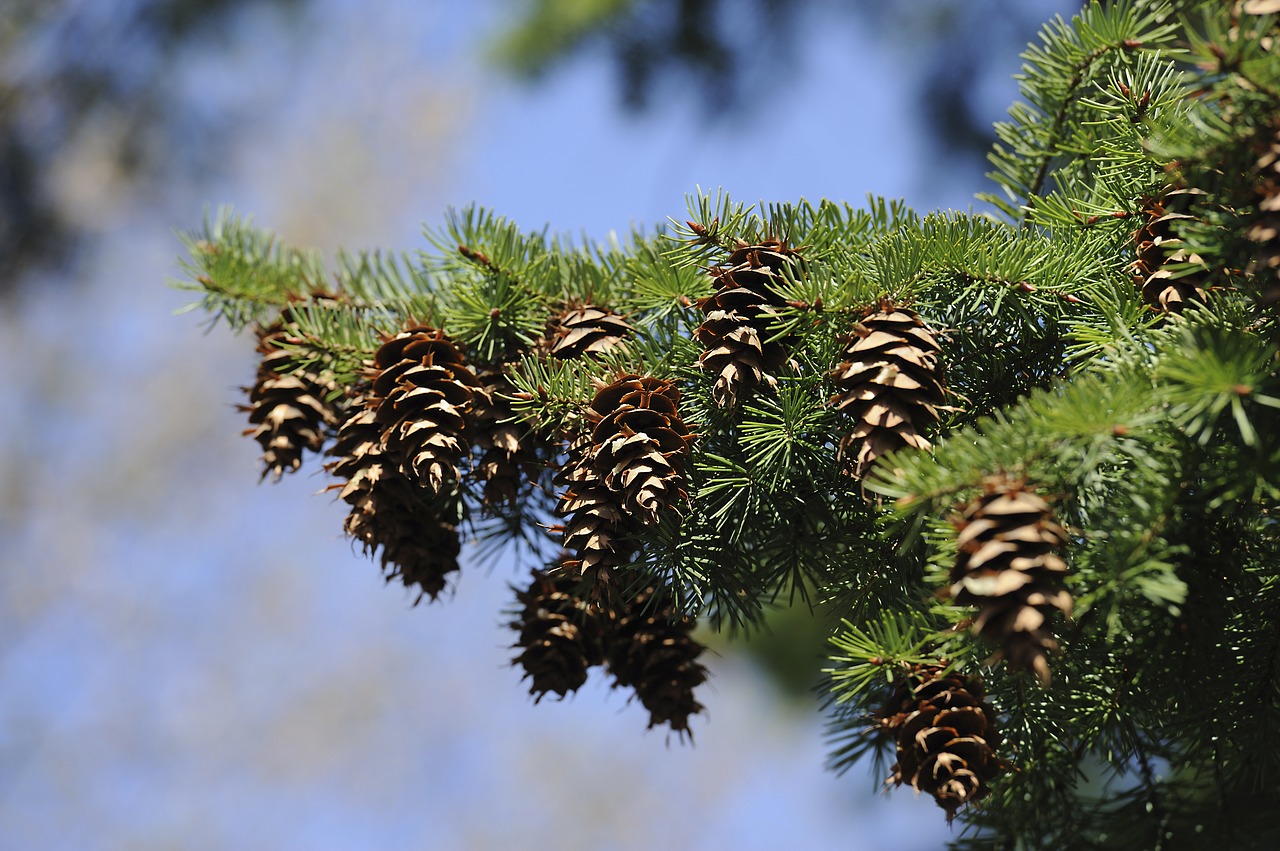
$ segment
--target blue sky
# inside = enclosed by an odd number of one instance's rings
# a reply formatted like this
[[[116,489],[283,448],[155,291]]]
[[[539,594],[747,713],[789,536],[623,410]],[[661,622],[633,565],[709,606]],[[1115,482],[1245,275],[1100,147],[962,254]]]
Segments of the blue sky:
[[[118,179],[86,139],[53,175],[66,201],[95,232],[79,288],[37,287],[0,320],[0,361],[22,365],[0,403],[5,562],[0,594],[0,849],[695,848],[938,848],[948,834],[940,809],[903,791],[876,796],[877,779],[857,770],[839,778],[825,771],[820,713],[782,701],[741,657],[716,657],[692,749],[645,729],[645,712],[595,680],[570,700],[532,705],[509,662],[509,565],[466,565],[454,599],[415,608],[340,536],[342,516],[314,467],[277,485],[256,485],[256,451],[234,406],[254,370],[251,340],[200,333],[198,317],[172,314],[188,297],[164,286],[180,247],[172,230],[197,227],[206,205],[231,204],[301,245],[415,249],[448,208],[477,201],[527,226],[599,237],[684,216],[685,194],[724,186],[738,200],[902,196],[921,207],[968,206],[979,176],[934,173],[903,83],[909,72],[893,44],[850,28],[801,23],[804,62],[757,113],[705,124],[696,97],[639,117],[618,111],[611,64],[588,54],[532,88],[506,81],[483,64],[477,44],[501,13],[501,3],[319,1],[292,36],[262,13],[248,17],[234,55],[194,51],[173,81],[212,119],[232,123],[232,145],[218,168],[178,173],[162,187],[133,187]],[[1012,54],[987,86],[994,115],[1014,97]]]

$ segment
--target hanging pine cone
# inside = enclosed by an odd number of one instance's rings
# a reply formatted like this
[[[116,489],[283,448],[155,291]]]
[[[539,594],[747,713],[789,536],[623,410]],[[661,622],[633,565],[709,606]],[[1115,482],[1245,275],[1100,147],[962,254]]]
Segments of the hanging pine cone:
[[[573,359],[596,356],[619,348],[632,334],[632,329],[623,317],[604,308],[588,304],[569,307],[553,320],[546,336],[545,350],[549,356],[561,359]]]
[[[696,624],[695,619],[677,610],[667,590],[649,587],[636,596],[619,614],[606,649],[608,667],[615,680],[615,687],[631,687],[650,714],[649,728],[666,723],[681,736],[692,736],[688,726],[688,718],[704,708],[694,697],[693,690],[707,678],[706,668],[695,660],[705,648],[690,635]]]
[[[735,407],[740,399],[762,384],[776,386],[775,372],[786,362],[789,345],[787,341],[774,339],[771,325],[785,301],[778,292],[786,280],[783,270],[790,270],[794,277],[802,271],[798,253],[784,241],[773,239],[754,245],[742,243],[730,254],[728,265],[710,269],[715,280],[716,292],[696,303],[706,318],[694,333],[704,349],[698,365],[716,376],[712,394],[720,407]]]
[[[299,470],[304,451],[319,452],[339,420],[341,404],[332,400],[338,388],[331,375],[307,369],[293,369],[291,362],[294,356],[281,347],[282,343],[298,344],[303,340],[290,334],[285,326],[288,310],[278,322],[257,329],[258,343],[256,350],[262,356],[254,385],[243,390],[249,394],[249,404],[238,407],[247,414],[251,427],[243,433],[253,437],[263,449],[261,479],[271,475],[278,482],[284,473]]]
[[[1047,624],[1049,612],[1056,609],[1069,616],[1073,599],[1061,583],[1069,567],[1054,551],[1066,543],[1066,531],[1057,523],[1047,501],[1018,484],[996,476],[985,483],[985,494],[967,505],[955,522],[957,529],[957,559],[952,571],[950,593],[958,604],[980,607],[972,631],[1002,647],[996,655],[1007,659],[1012,670],[1032,670],[1046,686],[1049,680],[1048,653],[1058,649]]]
[[[943,674],[941,665],[915,665],[895,685],[889,698],[876,716],[882,729],[892,736],[896,742],[897,761],[887,782],[910,785],[933,796],[951,821],[958,808],[990,793],[989,783],[1009,766],[994,753],[1000,742],[995,726],[996,714],[985,700],[981,679],[953,673]]]
[[[520,504],[522,492],[541,473],[543,466],[542,458],[549,453],[549,444],[545,438],[518,421],[510,403],[515,391],[508,377],[499,370],[488,370],[478,376],[484,391],[473,396],[471,414],[468,420],[474,445],[480,452],[480,457],[473,467],[472,474],[483,483],[482,506],[491,513],[514,509]]]
[[[576,596],[577,580],[567,575],[551,575],[534,570],[532,581],[526,590],[517,590],[517,600],[522,608],[510,626],[520,634],[515,646],[522,651],[512,662],[523,667],[536,703],[550,691],[563,698],[569,691],[576,691],[586,680],[589,667],[603,664],[606,621],[599,608]]]
[[[683,488],[683,457],[693,439],[678,412],[679,390],[671,382],[656,378],[626,375],[599,391],[591,405],[591,418],[596,423],[592,432],[592,442],[595,448],[592,462],[603,483],[617,495],[624,516],[639,526],[650,526],[657,523],[662,512],[675,507],[687,496]]]
[[[671,382],[652,377],[625,375],[598,391],[586,415],[592,428],[589,436],[576,442],[556,482],[566,488],[556,512],[567,519],[563,527],[565,548],[575,555],[565,566],[581,573],[627,564],[636,547],[629,538],[642,528],[657,523],[664,512],[677,506],[687,495],[683,489],[682,459],[693,439],[678,412],[679,391]]]
[[[387,582],[397,578],[407,587],[420,589],[415,605],[425,595],[434,600],[446,587],[448,575],[457,571],[460,542],[456,527],[460,509],[455,497],[431,494],[406,478],[397,464],[387,457],[381,443],[382,430],[376,419],[375,401],[362,397],[352,401],[329,454],[335,459],[325,466],[328,471],[347,482],[333,486],[351,509],[344,525],[347,534],[362,544],[365,553],[371,555],[381,547],[381,563]]]
[[[1131,266],[1135,282],[1148,306],[1165,313],[1179,313],[1191,301],[1202,301],[1205,294],[1203,287],[1205,276],[1203,272],[1174,269],[1175,265],[1201,261],[1200,257],[1185,250],[1182,241],[1174,231],[1174,222],[1196,218],[1187,212],[1194,194],[1188,190],[1175,189],[1143,199],[1142,215],[1146,221],[1133,235],[1137,258]]]
[[[399,462],[402,471],[408,478],[433,492],[445,490],[458,480],[458,465],[469,448],[468,419],[475,396],[484,392],[477,377],[465,363],[462,354],[441,331],[425,327],[414,327],[388,340],[377,350],[372,390],[380,401],[376,409],[384,450]]]
[[[610,569],[629,563],[636,546],[628,540],[636,527],[625,515],[616,494],[605,484],[594,465],[594,448],[588,439],[581,439],[570,447],[568,460],[556,475],[555,484],[563,489],[555,514],[566,519],[561,527],[564,548],[572,555],[563,561],[561,569],[577,576],[589,575],[597,584],[607,583]]]
[[[1257,283],[1262,292],[1262,300],[1269,302],[1280,300],[1280,120],[1263,131],[1254,146],[1257,156],[1254,167],[1256,172],[1254,187],[1258,212],[1245,231],[1246,238],[1258,244],[1257,252],[1248,266],[1248,272],[1262,279]]]
[[[853,418],[855,428],[841,440],[839,452],[844,468],[859,479],[879,455],[908,446],[926,451],[931,445],[922,433],[939,418],[937,408],[944,402],[944,391],[938,377],[939,342],[912,310],[886,305],[856,326],[842,353],[844,360],[830,375],[837,390],[829,404]]]

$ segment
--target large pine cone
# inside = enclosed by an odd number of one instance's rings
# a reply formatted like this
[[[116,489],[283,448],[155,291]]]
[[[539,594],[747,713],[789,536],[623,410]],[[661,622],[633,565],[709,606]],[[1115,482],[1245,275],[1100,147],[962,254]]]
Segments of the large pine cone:
[[[382,430],[366,398],[353,401],[329,453],[334,459],[325,468],[347,482],[337,486],[340,498],[351,507],[344,525],[347,534],[361,543],[365,553],[371,555],[381,547],[381,564],[387,580],[399,579],[406,587],[419,589],[418,601],[425,595],[434,600],[446,587],[448,576],[459,569],[460,538],[455,528],[460,510],[455,498],[433,495],[406,478],[397,464],[387,457],[381,445]]]
[[[677,611],[665,589],[650,588],[637,595],[619,615],[607,648],[607,662],[616,687],[631,687],[650,714],[649,728],[666,723],[682,737],[692,735],[688,726],[689,717],[704,708],[694,697],[694,689],[708,678],[706,668],[695,660],[705,648],[690,635],[696,625],[694,618]]]
[[[530,694],[535,695],[535,704],[551,691],[563,698],[569,691],[575,691],[586,681],[589,667],[603,664],[605,621],[600,609],[575,595],[577,580],[567,575],[552,576],[536,570],[527,590],[517,591],[517,600],[522,608],[510,626],[520,634],[515,646],[522,651],[512,662],[525,668],[525,678],[531,679]]]
[[[830,375],[837,389],[829,403],[852,418],[855,426],[840,443],[840,457],[847,471],[860,478],[879,455],[908,446],[926,451],[931,445],[922,432],[938,420],[938,407],[944,402],[944,390],[938,378],[938,341],[912,310],[888,307],[872,314],[856,326],[843,351],[844,360]]]
[[[1048,626],[1048,614],[1055,609],[1069,616],[1072,608],[1071,594],[1061,585],[1069,566],[1054,551],[1066,544],[1066,533],[1054,518],[1048,502],[1017,483],[994,477],[986,483],[986,493],[968,505],[957,520],[957,559],[951,574],[951,593],[958,604],[980,606],[973,627],[974,632],[1002,646],[997,655],[1005,657],[1014,670],[1032,670],[1044,684],[1049,682],[1048,653],[1059,648]]]
[[[1007,764],[994,753],[1000,742],[996,727],[994,710],[983,700],[984,694],[981,679],[953,673],[942,675],[942,665],[916,665],[895,684],[891,695],[877,715],[881,728],[893,736],[896,744],[897,760],[888,782],[910,785],[933,796],[951,821],[958,807],[989,794],[989,782],[1006,770]]]
[[[694,334],[705,349],[698,362],[702,368],[716,375],[712,396],[721,407],[732,407],[762,384],[776,386],[775,372],[787,361],[789,341],[773,339],[772,322],[785,302],[778,291],[785,283],[784,269],[798,275],[802,270],[798,254],[782,240],[769,240],[755,245],[740,244],[731,254],[727,265],[710,269],[715,279],[716,292],[696,303],[706,317]]]
[[[656,524],[662,512],[677,506],[687,495],[683,489],[683,457],[693,439],[678,412],[679,390],[670,382],[657,378],[626,375],[599,391],[591,405],[593,455],[591,460],[601,481],[616,494],[623,514],[634,525],[642,527]]]
[[[387,453],[398,461],[402,471],[408,478],[433,492],[449,489],[458,479],[458,464],[469,449],[468,420],[475,396],[484,392],[478,378],[466,364],[460,351],[441,331],[417,326],[385,342],[376,353],[372,392],[378,399],[377,420],[382,429],[382,443]]]
[[[569,461],[557,477],[557,484],[565,487],[556,512],[564,518],[564,547],[573,555],[564,567],[583,573],[593,571],[604,581],[598,570],[627,564],[637,547],[632,537],[642,528],[657,523],[663,513],[676,507],[686,496],[683,486],[683,457],[693,439],[678,412],[679,391],[671,382],[652,377],[625,375],[598,391],[586,415],[593,430],[571,448]]]
[[[300,343],[300,339],[289,334],[282,319],[269,326],[257,329],[257,352],[262,355],[254,385],[243,389],[249,394],[249,404],[240,406],[240,410],[246,412],[251,426],[243,434],[253,437],[262,447],[262,479],[270,475],[278,482],[285,473],[299,469],[304,451],[319,452],[337,424],[340,416],[341,404],[333,399],[338,387],[330,374],[303,369],[294,370],[291,366],[292,355],[281,347],[281,342]]]

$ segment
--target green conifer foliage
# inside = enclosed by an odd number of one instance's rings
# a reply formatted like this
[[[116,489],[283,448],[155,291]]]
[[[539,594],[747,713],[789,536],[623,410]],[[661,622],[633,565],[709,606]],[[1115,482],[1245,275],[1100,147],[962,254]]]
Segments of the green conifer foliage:
[[[760,625],[773,602],[802,594],[842,617],[828,670],[832,768],[898,755],[893,779],[934,795],[958,825],[958,848],[1278,848],[1272,793],[1280,779],[1280,455],[1280,285],[1276,279],[1277,129],[1280,125],[1280,29],[1273,3],[1206,0],[1114,0],[1051,23],[1024,56],[1021,91],[991,155],[994,214],[914,211],[882,199],[742,205],[722,193],[689,198],[686,226],[599,246],[555,238],[474,207],[450,215],[421,255],[342,255],[335,270],[228,212],[189,237],[188,276],[203,308],[238,332],[269,323],[290,307],[277,371],[327,376],[346,411],[327,464],[352,512],[345,528],[394,575],[434,598],[453,569],[459,535],[537,570],[552,564],[521,597],[522,663],[536,694],[571,691],[600,662],[682,738],[703,720],[691,689],[705,677],[691,625],[737,633]],[[585,607],[659,625],[607,650],[583,650],[571,614]],[[426,329],[412,359],[381,357],[394,379],[370,388],[368,366],[406,326]],[[410,530],[435,529],[436,551]],[[425,387],[443,407],[413,402]],[[297,299],[326,288],[341,297]]]

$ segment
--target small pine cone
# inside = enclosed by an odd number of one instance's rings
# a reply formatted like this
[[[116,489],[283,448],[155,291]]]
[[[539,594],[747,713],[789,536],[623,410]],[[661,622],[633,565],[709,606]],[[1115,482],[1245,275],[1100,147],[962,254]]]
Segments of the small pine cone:
[[[886,703],[876,715],[881,728],[892,736],[896,742],[897,761],[887,782],[910,785],[915,789],[932,795],[951,821],[959,807],[986,796],[990,791],[988,784],[1009,766],[994,753],[1001,743],[995,726],[996,713],[984,700],[984,691],[981,679],[953,673],[942,675],[943,665],[916,665],[896,683]]]
[[[980,607],[972,631],[1002,646],[996,655],[1007,659],[1012,670],[1032,670],[1045,685],[1049,681],[1048,653],[1058,648],[1046,621],[1054,608],[1069,616],[1073,599],[1061,583],[1069,567],[1054,551],[1065,544],[1068,536],[1055,519],[1047,501],[1019,484],[996,476],[985,483],[985,494],[967,505],[956,520],[958,556],[951,574],[951,594],[957,603]]]
[[[562,359],[575,359],[600,355],[622,346],[632,334],[632,329],[623,317],[604,308],[587,304],[570,307],[553,320],[546,336],[545,350],[550,357]]]
[[[1191,301],[1202,301],[1205,294],[1203,286],[1205,274],[1201,272],[1174,271],[1170,266],[1200,261],[1199,256],[1186,251],[1174,231],[1174,222],[1196,218],[1187,212],[1193,192],[1176,189],[1143,199],[1142,214],[1146,220],[1133,236],[1137,258],[1131,266],[1135,282],[1148,306],[1163,313],[1179,313]]]
[[[591,404],[590,417],[595,424],[591,435],[594,451],[591,460],[602,483],[616,494],[620,508],[629,521],[640,527],[655,525],[663,512],[677,506],[687,495],[683,489],[683,457],[693,439],[678,412],[679,390],[671,382],[652,377],[625,375],[599,391]]]
[[[556,475],[555,484],[564,488],[556,508],[556,515],[566,518],[561,528],[564,548],[572,555],[562,564],[562,569],[577,575],[589,575],[601,582],[606,582],[608,569],[629,563],[636,547],[628,539],[636,527],[624,513],[616,493],[606,485],[593,465],[594,449],[588,440],[581,440],[570,447],[569,460]]]
[[[509,400],[515,391],[509,379],[499,370],[484,371],[479,377],[485,392],[474,394],[469,422],[472,430],[472,439],[481,454],[472,471],[483,484],[482,505],[489,511],[513,508],[519,504],[522,488],[541,467],[540,454],[545,455],[549,447],[545,438],[516,421]]]
[[[776,387],[775,372],[786,362],[790,341],[774,339],[771,324],[785,302],[777,290],[785,283],[784,269],[791,269],[793,276],[802,270],[798,253],[784,241],[768,240],[758,245],[740,244],[730,256],[728,265],[711,269],[717,289],[712,295],[696,302],[706,318],[694,333],[704,348],[698,365],[716,376],[712,394],[720,407],[732,407],[762,384]]]
[[[690,635],[697,623],[695,619],[678,611],[666,591],[649,587],[639,594],[619,613],[606,650],[608,667],[615,680],[615,687],[631,687],[650,714],[649,728],[666,723],[681,736],[692,736],[688,726],[688,718],[704,709],[694,696],[694,689],[708,678],[706,668],[695,660],[705,648]]]
[[[550,691],[563,698],[569,691],[576,691],[586,680],[589,667],[603,664],[605,622],[599,609],[576,595],[577,580],[567,575],[555,575],[534,571],[532,580],[527,590],[517,590],[517,601],[523,607],[509,626],[520,634],[515,646],[522,651],[512,662],[523,667],[536,703]]]
[[[286,473],[299,469],[304,451],[319,452],[337,424],[342,405],[330,400],[338,388],[331,375],[303,369],[291,370],[292,355],[279,345],[283,342],[302,342],[288,334],[281,320],[268,327],[259,328],[257,352],[262,355],[254,386],[243,389],[249,394],[249,404],[240,406],[240,410],[247,413],[251,427],[243,433],[253,437],[263,449],[261,479],[271,475],[276,482]]]
[[[938,354],[941,349],[934,335],[911,309],[886,305],[856,326],[843,351],[844,360],[830,375],[838,392],[831,397],[829,404],[853,418],[855,428],[841,440],[839,453],[846,470],[861,478],[879,455],[908,446],[926,451],[931,445],[922,432],[938,420],[937,408],[944,402],[944,390],[938,378]]]
[[[1254,145],[1258,157],[1255,162],[1257,206],[1258,212],[1245,232],[1246,238],[1258,244],[1258,249],[1248,268],[1249,273],[1264,278],[1259,283],[1262,290],[1262,299],[1267,302],[1280,301],[1280,120],[1277,120]]]
[[[329,454],[334,459],[325,468],[346,483],[333,486],[351,509],[343,527],[348,535],[361,543],[365,553],[371,555],[381,546],[381,563],[387,582],[397,578],[408,588],[419,588],[418,603],[424,595],[436,599],[446,586],[448,575],[457,571],[460,542],[456,527],[459,510],[456,502],[430,494],[406,478],[395,463],[389,460],[381,445],[381,428],[368,398],[353,400]]]
[[[402,471],[408,478],[435,493],[447,490],[458,478],[458,465],[470,447],[468,421],[475,396],[484,392],[479,381],[453,343],[441,331],[417,326],[392,338],[380,347],[375,356],[375,376],[372,383],[373,394],[380,400],[376,410],[384,451],[399,462]]]

